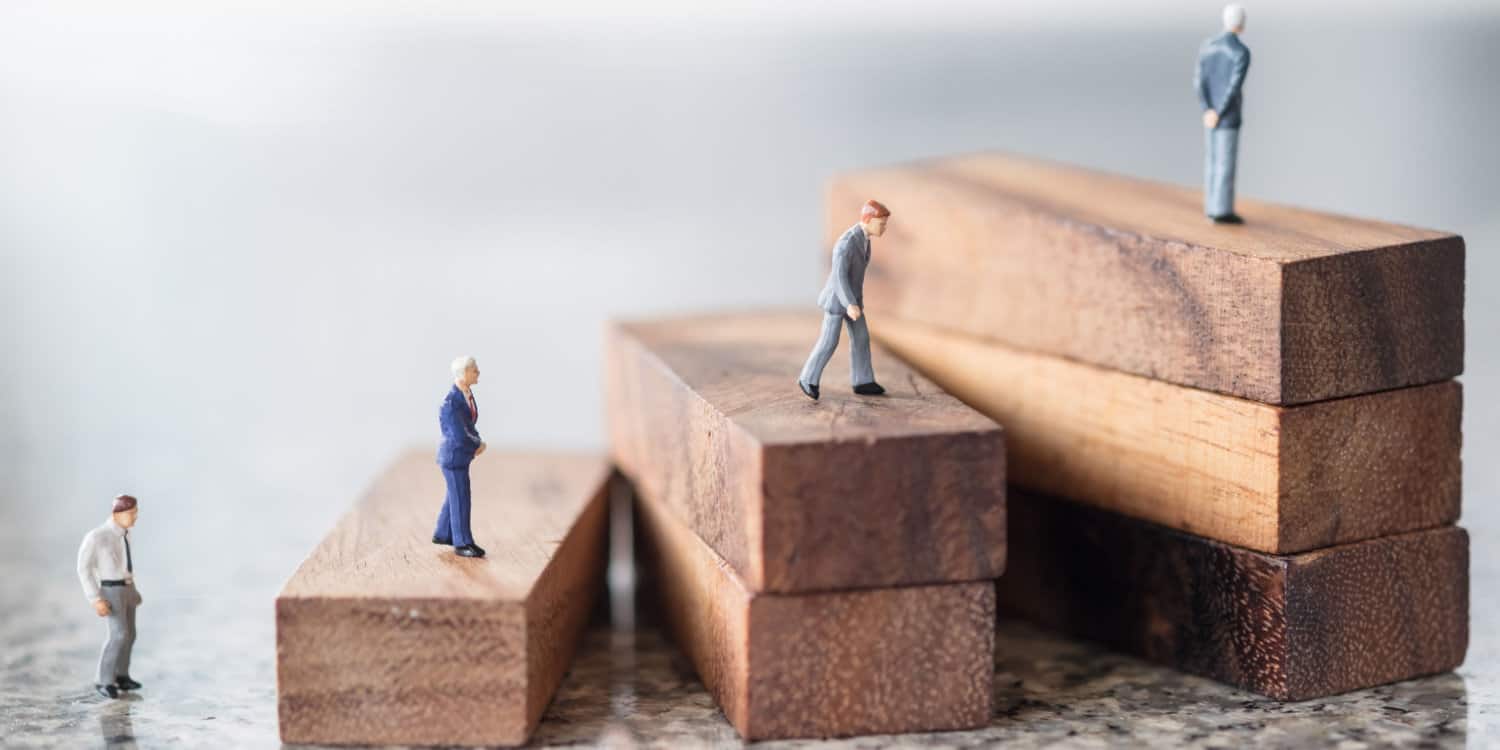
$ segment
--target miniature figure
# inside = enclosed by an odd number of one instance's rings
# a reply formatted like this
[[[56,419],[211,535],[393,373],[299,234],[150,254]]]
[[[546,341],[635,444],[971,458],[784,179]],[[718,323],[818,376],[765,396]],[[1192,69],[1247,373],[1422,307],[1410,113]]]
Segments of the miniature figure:
[[[851,378],[854,393],[861,395],[880,395],[886,391],[876,382],[871,362],[870,341],[866,320],[863,313],[862,288],[865,273],[871,257],[871,238],[883,236],[890,211],[876,200],[868,200],[862,208],[859,222],[842,234],[834,250],[830,275],[817,301],[825,314],[820,335],[799,376],[798,383],[803,393],[815,401],[819,399],[821,373],[837,347],[841,323],[848,325],[851,341]]]
[[[109,698],[118,698],[120,692],[139,689],[143,686],[128,675],[135,634],[135,610],[143,601],[134,584],[132,556],[128,531],[134,526],[139,512],[137,498],[122,494],[113,499],[111,519],[86,534],[78,551],[77,572],[85,594],[98,616],[108,618],[108,635],[100,655],[95,684],[97,693]]]
[[[1205,214],[1216,223],[1240,224],[1244,221],[1233,210],[1238,134],[1241,125],[1242,87],[1250,62],[1250,50],[1238,39],[1245,26],[1245,9],[1236,3],[1224,7],[1222,14],[1224,32],[1201,45],[1194,84],[1203,111],[1202,120],[1205,131]]]
[[[479,381],[480,372],[474,357],[462,356],[454,360],[451,366],[454,382],[440,409],[440,426],[443,438],[436,457],[446,481],[446,494],[433,537],[433,543],[453,546],[456,554],[465,557],[484,557],[485,551],[474,542],[470,528],[471,493],[470,489],[469,464],[487,448],[477,432],[478,409],[471,387]]]

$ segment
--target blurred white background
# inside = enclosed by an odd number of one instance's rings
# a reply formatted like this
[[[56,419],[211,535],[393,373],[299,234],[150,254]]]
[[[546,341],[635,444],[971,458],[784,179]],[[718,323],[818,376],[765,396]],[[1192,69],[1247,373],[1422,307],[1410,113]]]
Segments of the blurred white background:
[[[823,182],[838,169],[975,149],[1004,149],[1191,185],[1200,179],[1201,132],[1190,82],[1198,43],[1219,31],[1219,2],[929,3],[855,1],[803,4],[595,3],[248,4],[11,2],[0,9],[0,542],[68,585],[76,542],[120,490],[143,498],[138,559],[157,595],[188,595],[225,579],[253,581],[266,598],[378,469],[404,445],[430,443],[451,357],[471,352],[483,366],[481,430],[491,444],[602,448],[598,343],[607,317],[753,305],[812,305],[819,285]],[[1475,532],[1475,575],[1495,577],[1500,406],[1496,244],[1500,244],[1499,5],[1492,2],[1277,2],[1248,2],[1253,66],[1247,83],[1239,190],[1243,196],[1461,232],[1469,241],[1465,523]]]

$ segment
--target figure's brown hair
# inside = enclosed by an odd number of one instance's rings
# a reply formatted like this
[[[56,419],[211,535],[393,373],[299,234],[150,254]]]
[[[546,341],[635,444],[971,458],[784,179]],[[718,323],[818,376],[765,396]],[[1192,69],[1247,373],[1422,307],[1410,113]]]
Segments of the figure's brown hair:
[[[860,220],[862,223],[872,218],[885,218],[890,216],[890,212],[888,208],[876,200],[871,199],[866,201],[861,211]]]
[[[126,494],[121,494],[114,498],[112,509],[112,513],[117,513],[127,511],[137,507],[138,500],[133,496]]]

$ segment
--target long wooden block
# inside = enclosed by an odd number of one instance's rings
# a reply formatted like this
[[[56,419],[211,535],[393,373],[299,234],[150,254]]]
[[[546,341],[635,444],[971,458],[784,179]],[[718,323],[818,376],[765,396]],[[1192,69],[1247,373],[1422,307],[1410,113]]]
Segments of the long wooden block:
[[[800,392],[795,380],[817,336],[820,317],[815,313],[732,314],[614,324],[607,334],[605,383],[611,445],[616,464],[642,491],[662,500],[725,558],[754,591],[793,592],[980,580],[998,577],[1004,562],[1004,447],[1000,426],[946,394],[886,352],[875,352],[876,376],[889,392],[881,397],[857,397],[850,391],[846,341],[824,374],[822,401],[813,403]]]
[[[1001,615],[1015,615],[1179,669],[1239,686],[1281,700],[1304,700],[1451,670],[1463,662],[1468,639],[1468,536],[1462,528],[1447,526],[1286,556],[1254,552],[1060,500],[1013,490],[1009,499],[1013,534],[1008,572],[997,583]]]
[[[445,487],[430,450],[409,454],[393,465],[317,547],[287,583],[276,602],[278,701],[281,737],[286,743],[437,745],[517,745],[525,743],[565,673],[602,584],[606,542],[606,490],[610,469],[600,456],[506,453],[490,450],[472,464],[472,529],[489,556],[469,560],[429,541]]]
[[[871,323],[872,335],[944,388],[1006,426],[1009,479],[1015,484],[1259,551],[1289,553],[1453,523],[1460,514],[1462,389],[1456,380],[1291,407],[1269,405],[1023,351],[907,321],[878,318]]]
[[[642,563],[662,617],[731,723],[746,740],[822,737],[971,728],[988,724],[992,703],[994,628],[994,586],[990,581],[804,594],[755,594],[724,560],[661,503],[638,494],[635,505]]]
[[[877,197],[894,211],[885,237],[876,240],[864,292],[872,330],[888,315],[924,322],[1018,346],[1176,383],[1271,403],[1295,404],[1443,380],[1461,374],[1463,361],[1464,242],[1452,234],[1238,200],[1243,226],[1214,225],[1201,214],[1201,192],[1013,156],[981,154],[847,173],[832,180],[827,207],[829,243],[854,222],[863,200]]]

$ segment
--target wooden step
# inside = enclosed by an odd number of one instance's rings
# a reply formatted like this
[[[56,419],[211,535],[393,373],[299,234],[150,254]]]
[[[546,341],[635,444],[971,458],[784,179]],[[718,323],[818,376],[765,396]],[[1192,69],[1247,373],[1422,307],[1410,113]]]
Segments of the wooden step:
[[[999,575],[1005,558],[1003,433],[994,422],[959,402],[882,350],[874,353],[875,376],[889,391],[880,397],[856,396],[850,391],[847,336],[824,375],[821,402],[806,398],[795,381],[818,335],[822,314],[815,312],[729,314],[615,324],[607,333],[605,378],[610,440],[617,466],[647,494],[660,499],[734,567],[751,590],[783,593],[991,579]]]
[[[1468,639],[1468,536],[1462,528],[1446,526],[1291,555],[1269,556],[1060,500],[1013,489],[1010,498],[1012,539],[1008,569],[997,585],[1001,616],[1017,616],[1187,672],[1212,678],[1281,700],[1311,699],[1454,669],[1463,662]]]
[[[606,545],[606,491],[610,468],[600,456],[487,452],[472,463],[472,530],[488,557],[468,560],[430,541],[445,487],[432,450],[407,454],[385,472],[294,573],[276,600],[278,702],[281,736],[286,743],[408,745],[517,745],[525,743],[564,675],[602,584]]]
[[[660,502],[637,495],[635,519],[648,595],[729,721],[745,740],[827,737],[972,728],[988,724],[992,703],[994,623],[994,589],[992,581],[800,594],[754,593],[726,562]]]
[[[832,180],[827,205],[827,247],[856,220],[863,201],[878,198],[893,210],[885,237],[874,240],[864,297],[873,330],[886,318],[900,316],[1040,352],[1267,403],[1295,404],[1443,380],[1461,374],[1463,361],[1464,242],[1456,235],[1243,200],[1237,202],[1244,226],[1215,225],[1202,216],[1200,191],[1006,155],[978,154],[847,173]]]
[[[872,315],[872,335],[948,391],[1006,426],[1009,476],[1014,484],[1255,550],[1284,554],[1452,523],[1460,516],[1461,387],[1452,381],[1283,408],[1014,349],[926,325]]]

